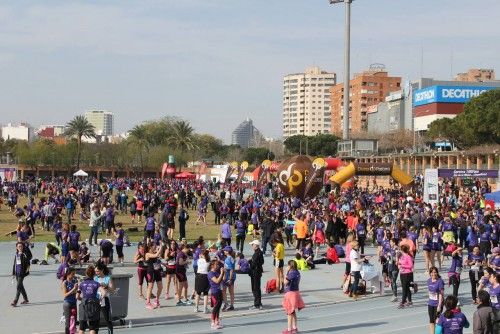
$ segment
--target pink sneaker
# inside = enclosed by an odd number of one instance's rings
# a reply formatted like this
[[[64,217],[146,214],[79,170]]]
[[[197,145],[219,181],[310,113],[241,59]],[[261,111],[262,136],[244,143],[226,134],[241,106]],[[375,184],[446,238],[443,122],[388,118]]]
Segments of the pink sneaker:
[[[155,307],[149,302],[147,303],[146,304],[146,308],[150,310],[153,310]]]
[[[160,308],[160,302],[158,297],[155,302],[154,308]]]
[[[171,298],[169,294],[167,293],[166,292],[165,299],[168,300]]]

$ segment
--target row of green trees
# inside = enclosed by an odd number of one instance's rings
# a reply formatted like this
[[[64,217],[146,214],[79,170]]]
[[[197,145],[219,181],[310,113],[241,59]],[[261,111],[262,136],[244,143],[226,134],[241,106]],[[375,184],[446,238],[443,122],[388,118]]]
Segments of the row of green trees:
[[[289,137],[284,141],[285,149],[291,154],[307,154],[313,156],[321,156],[325,157],[330,156],[335,156],[337,152],[337,143],[339,139],[337,136],[330,134],[318,134],[314,136],[298,135]]]
[[[474,146],[489,144],[500,144],[500,90],[491,90],[480,95],[472,99],[464,105],[464,112],[452,119],[446,118],[438,119],[430,124],[427,136],[430,140],[443,139],[447,139],[452,141],[460,148],[468,148]]]
[[[84,139],[97,137],[93,126],[82,116],[77,116],[67,123],[65,135],[68,139],[66,144],[57,144],[51,140],[40,138],[32,142],[16,140],[0,141],[0,156],[10,155],[13,161],[35,168],[42,165],[49,166],[59,166],[78,169],[82,166],[100,166],[143,171],[147,168],[159,168],[169,155],[174,155],[178,166],[184,166],[190,160],[205,160],[218,162],[234,160],[241,161],[245,159],[251,164],[255,165],[268,158],[273,160],[274,156],[267,148],[253,148],[243,149],[237,146],[224,145],[222,140],[211,135],[197,133],[187,120],[172,117],[168,117],[134,126],[130,131],[128,137],[119,143],[86,143]]]

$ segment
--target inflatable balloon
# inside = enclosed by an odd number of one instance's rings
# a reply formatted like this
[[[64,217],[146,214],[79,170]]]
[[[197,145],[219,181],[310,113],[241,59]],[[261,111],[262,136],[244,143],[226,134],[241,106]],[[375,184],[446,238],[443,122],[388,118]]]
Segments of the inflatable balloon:
[[[232,161],[229,165],[226,173],[225,182],[223,182],[227,184],[229,181],[230,177],[233,173],[234,172],[238,170],[238,162],[234,161]]]
[[[257,185],[260,185],[264,180],[268,173],[272,163],[270,160],[265,160],[261,163],[260,167],[257,180]]]
[[[282,162],[278,168],[277,172],[278,182],[281,189],[287,196],[296,196],[303,199],[307,197],[311,198],[317,195],[323,186],[323,176],[326,166],[326,162],[321,158],[315,159],[312,163],[309,157],[305,156],[295,156]]]
[[[241,182],[244,175],[249,165],[250,164],[246,161],[243,161],[239,166],[238,172],[238,176],[236,182],[238,185]]]
[[[322,158],[316,158],[312,163],[312,168],[306,177],[307,181],[304,193],[304,197],[308,197],[311,198],[317,195],[323,186],[324,173],[327,166],[326,161]]]

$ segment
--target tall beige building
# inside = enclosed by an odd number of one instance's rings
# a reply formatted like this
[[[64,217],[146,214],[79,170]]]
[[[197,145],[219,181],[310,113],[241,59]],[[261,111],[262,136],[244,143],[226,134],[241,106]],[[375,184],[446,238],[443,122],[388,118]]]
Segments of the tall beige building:
[[[291,74],[284,76],[283,87],[283,138],[285,139],[294,135],[315,135],[321,133],[330,133],[331,125],[330,96],[330,88],[336,84],[336,74],[324,71],[318,67],[311,67],[306,69],[304,73]]]
[[[492,69],[469,69],[467,72],[463,73],[458,73],[455,78],[456,81],[469,82],[482,82],[491,81],[495,80],[495,71]]]
[[[106,111],[96,110],[92,110],[94,111],[89,111],[85,112],[85,117],[94,127],[97,135],[106,136],[112,136],[113,134],[114,116],[112,112]]]

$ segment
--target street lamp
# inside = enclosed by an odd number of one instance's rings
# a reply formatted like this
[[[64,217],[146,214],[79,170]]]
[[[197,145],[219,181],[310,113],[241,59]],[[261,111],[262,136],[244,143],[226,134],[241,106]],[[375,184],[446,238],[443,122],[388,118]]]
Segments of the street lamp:
[[[343,110],[343,140],[349,140],[349,110],[350,102],[349,104],[350,96],[349,97],[350,89],[349,85],[350,77],[350,10],[351,4],[353,0],[329,0],[330,4],[345,3],[345,20],[344,61],[344,87]]]

